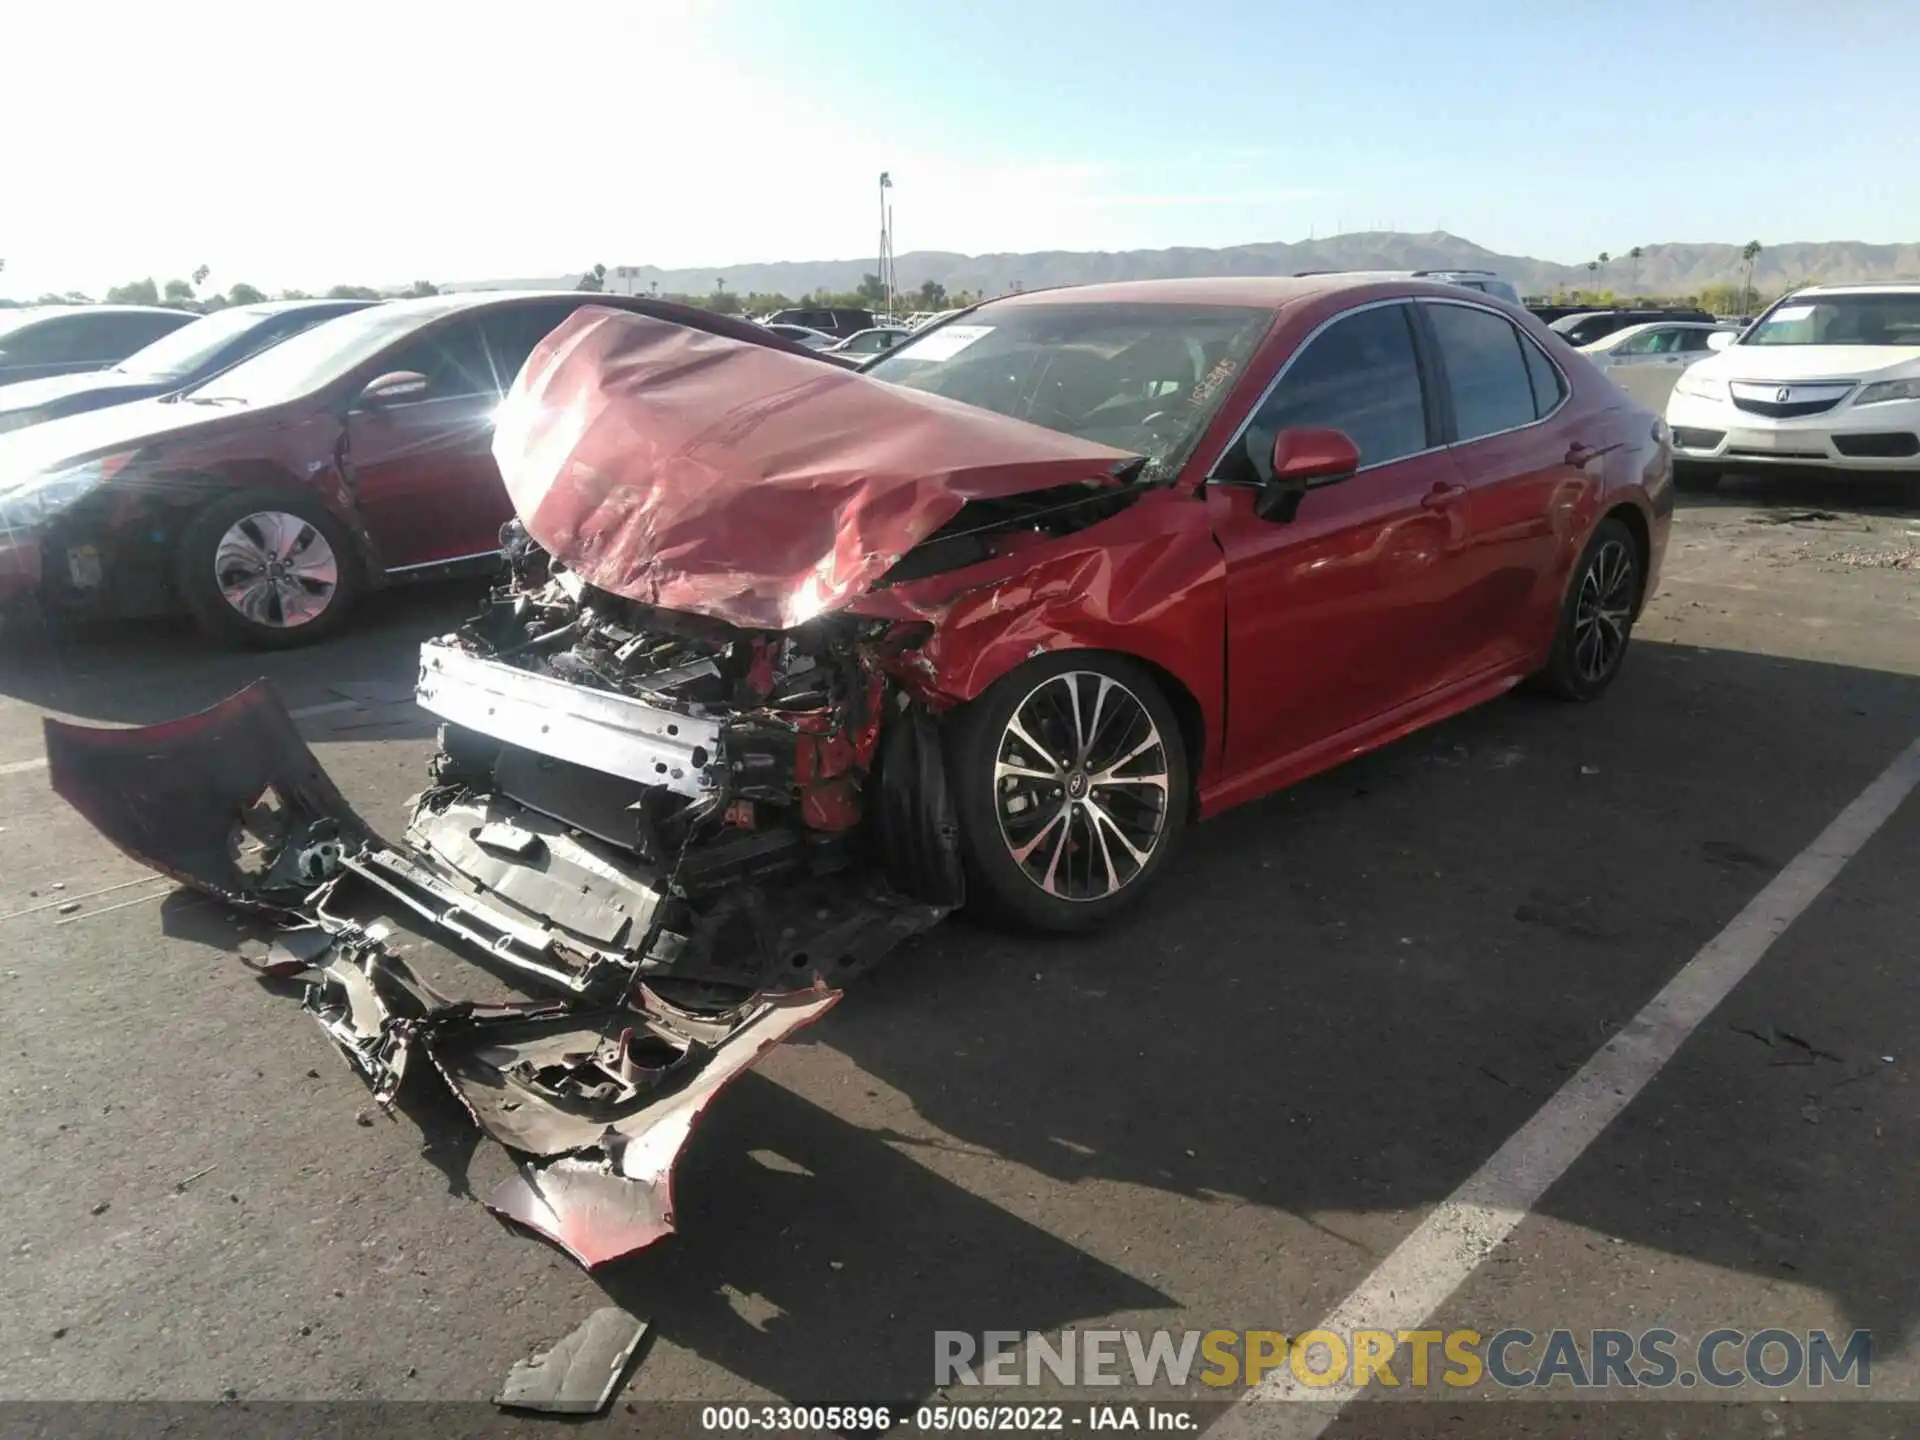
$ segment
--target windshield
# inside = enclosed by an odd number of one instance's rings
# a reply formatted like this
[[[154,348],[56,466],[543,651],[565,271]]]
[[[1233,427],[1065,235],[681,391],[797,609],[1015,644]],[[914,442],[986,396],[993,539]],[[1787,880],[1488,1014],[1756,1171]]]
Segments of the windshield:
[[[1739,340],[1742,345],[1833,345],[1920,346],[1920,293],[1853,294],[1797,297],[1774,308]]]
[[[269,405],[311,394],[343,376],[391,344],[449,314],[444,304],[421,308],[405,305],[378,305],[324,322],[252,357],[187,394],[190,399],[208,401],[233,400],[252,405]]]
[[[1057,431],[1147,457],[1146,479],[1166,478],[1177,471],[1274,318],[1270,310],[1251,307],[1159,304],[990,304],[915,337],[864,369],[869,376],[940,395]]]
[[[30,324],[49,318],[49,312],[43,309],[22,307],[17,309],[0,309],[0,340]]]
[[[191,373],[213,360],[232,343],[266,321],[269,315],[246,309],[221,311],[183,326],[120,362],[116,369],[128,373],[158,377],[175,377]]]

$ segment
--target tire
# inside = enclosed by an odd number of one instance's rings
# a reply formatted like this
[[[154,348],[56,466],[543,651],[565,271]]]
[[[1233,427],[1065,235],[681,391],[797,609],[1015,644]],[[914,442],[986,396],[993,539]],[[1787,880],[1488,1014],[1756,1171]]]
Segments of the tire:
[[[1717,467],[1693,462],[1675,461],[1673,467],[1674,484],[1678,490],[1688,493],[1710,493],[1717,489],[1722,479],[1722,473]]]
[[[1563,603],[1548,664],[1534,677],[1538,688],[1561,699],[1582,702],[1598,699],[1615,679],[1624,661],[1645,580],[1637,541],[1623,522],[1607,517],[1596,528],[1574,568]]]
[[[1071,652],[1040,657],[1015,669],[954,715],[947,728],[947,766],[970,897],[1001,917],[1041,931],[1075,931],[1098,925],[1136,900],[1177,845],[1189,812],[1189,762],[1176,716],[1148,669],[1127,657],[1096,652]]]
[[[178,585],[182,600],[204,633],[221,643],[256,648],[285,648],[321,641],[342,627],[358,594],[361,576],[358,554],[343,528],[316,498],[294,491],[242,491],[217,499],[194,516],[183,531],[179,551]]]

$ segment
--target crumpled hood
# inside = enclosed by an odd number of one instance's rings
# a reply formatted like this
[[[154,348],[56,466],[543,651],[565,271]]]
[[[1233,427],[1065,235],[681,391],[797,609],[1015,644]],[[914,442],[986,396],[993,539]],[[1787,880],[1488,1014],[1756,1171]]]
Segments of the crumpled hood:
[[[1014,495],[1081,481],[1112,481],[1135,457],[997,414],[825,365],[816,360],[630,313],[583,306],[536,347],[496,416],[494,454],[517,512],[534,540],[593,585],[641,602],[754,628],[791,629],[864,593],[905,553],[953,517],[968,500]]]

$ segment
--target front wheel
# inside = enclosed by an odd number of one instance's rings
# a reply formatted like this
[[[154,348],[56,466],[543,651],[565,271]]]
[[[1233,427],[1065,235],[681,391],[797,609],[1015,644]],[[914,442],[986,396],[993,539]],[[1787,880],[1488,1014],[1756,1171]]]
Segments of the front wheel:
[[[260,648],[283,648],[320,640],[343,625],[357,591],[358,561],[342,528],[315,497],[296,493],[238,492],[209,504],[187,524],[181,540],[179,581],[181,596],[203,630],[218,640]]]
[[[1123,656],[1072,652],[1035,659],[1005,676],[956,714],[950,731],[948,766],[971,896],[984,899],[992,910],[1035,928],[1065,932],[1094,926],[1137,898],[1173,849],[1186,823],[1189,799],[1188,759],[1177,718],[1146,667]]]
[[[1564,700],[1586,701],[1598,698],[1614,680],[1624,660],[1644,583],[1637,543],[1626,525],[1610,517],[1599,524],[1577,563],[1563,605],[1548,665],[1535,677],[1541,689]]]

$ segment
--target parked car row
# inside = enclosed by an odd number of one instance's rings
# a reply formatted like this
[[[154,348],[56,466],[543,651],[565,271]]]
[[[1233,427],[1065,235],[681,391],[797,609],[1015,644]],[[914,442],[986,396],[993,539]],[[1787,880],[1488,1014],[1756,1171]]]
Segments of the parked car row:
[[[319,638],[342,624],[358,592],[407,577],[495,563],[500,527],[513,513],[491,451],[494,411],[533,346],[584,303],[609,306],[801,355],[812,353],[748,322],[647,298],[580,294],[471,292],[358,306],[317,322],[309,309],[269,306],[212,316],[176,331],[186,353],[150,362],[159,369],[211,365],[262,327],[307,326],[193,386],[153,395],[166,381],[131,386],[146,397],[21,426],[0,437],[0,605],[33,604],[52,616],[109,617],[190,612],[210,634],[269,647]],[[211,358],[186,341],[196,330],[209,331]]]
[[[0,385],[0,434],[46,421],[139,399],[152,398],[192,388],[252,355],[317,324],[378,302],[359,300],[312,300],[273,302],[232,307],[179,326],[152,343],[103,368]]]

